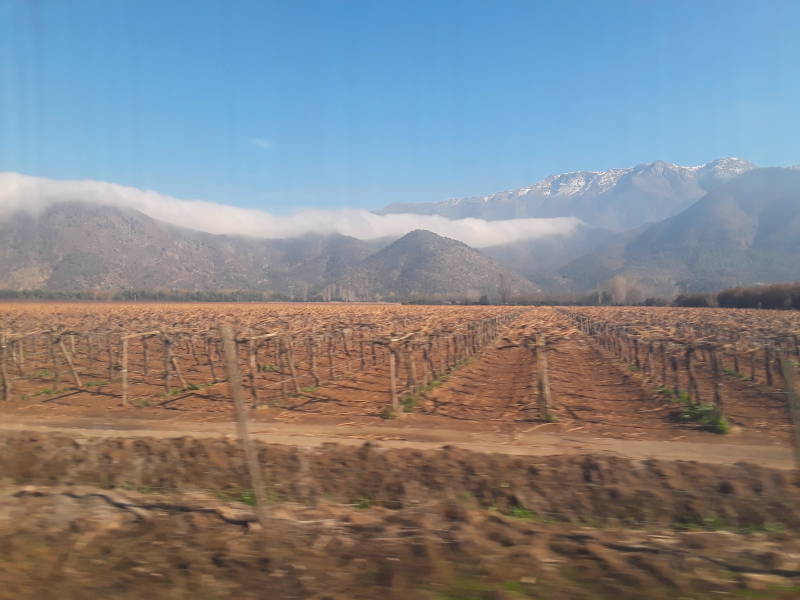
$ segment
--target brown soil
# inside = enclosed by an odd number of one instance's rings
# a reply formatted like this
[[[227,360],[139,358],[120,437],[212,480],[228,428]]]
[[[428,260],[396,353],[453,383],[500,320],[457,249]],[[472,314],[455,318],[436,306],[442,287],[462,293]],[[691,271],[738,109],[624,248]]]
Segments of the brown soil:
[[[669,440],[622,439],[614,436],[593,436],[581,431],[570,433],[545,433],[550,426],[522,424],[512,427],[502,422],[488,430],[485,423],[474,421],[455,421],[457,428],[449,428],[452,421],[445,417],[412,414],[402,419],[373,421],[368,418],[354,419],[344,423],[321,416],[310,424],[307,416],[297,423],[280,420],[251,423],[251,437],[266,443],[312,448],[334,443],[350,446],[361,446],[365,441],[380,442],[382,447],[397,449],[437,450],[444,446],[484,453],[498,453],[513,456],[541,456],[599,454],[642,460],[654,459],[698,461],[709,464],[734,464],[741,461],[786,471],[795,468],[794,450],[780,445],[765,445],[745,443],[733,436],[705,436],[698,434],[693,440],[683,436]],[[79,438],[131,438],[153,437],[160,439],[187,437],[202,439],[229,438],[235,434],[235,427],[229,420],[208,420],[177,418],[173,420],[81,417],[23,417],[16,415],[6,415],[0,431],[15,432],[62,433]]]
[[[526,457],[476,453],[455,448],[430,451],[407,449],[384,449],[367,444],[357,448],[330,444],[311,450],[278,445],[260,445],[259,457],[273,498],[311,503],[326,499],[349,504],[368,498],[370,503],[398,509],[436,498],[470,495],[481,507],[507,509],[522,507],[561,521],[638,525],[667,525],[716,518],[740,527],[762,527],[772,520],[800,531],[800,487],[796,472],[777,471],[743,463],[727,466],[651,460],[639,461],[603,456],[566,456]],[[247,488],[239,445],[224,439],[77,438],[53,434],[21,433],[1,436],[0,473],[17,484],[50,484],[93,485],[107,488],[177,490],[194,489],[217,490]]]
[[[800,541],[784,533],[621,531],[570,527],[476,509],[467,502],[441,502],[394,511],[378,508],[357,509],[326,503],[313,507],[294,504],[272,505],[266,534],[254,524],[247,506],[222,503],[211,497],[106,492],[94,489],[10,489],[0,495],[0,543],[5,569],[0,569],[0,598],[18,599],[151,598],[180,599],[253,598],[335,600],[384,598],[418,600],[510,600],[528,598],[555,600],[623,599],[688,597],[699,600],[744,592],[751,598],[794,599],[800,580]]]
[[[622,371],[621,367],[600,352],[585,336],[576,334],[553,347],[548,354],[551,390],[556,404],[553,413],[559,422],[549,430],[567,432],[583,431],[594,434],[605,434],[623,438],[645,436],[649,439],[667,439],[681,433],[681,426],[673,417],[679,410],[677,406],[657,399],[638,381]],[[431,394],[425,408],[432,414],[442,414],[452,418],[488,421],[519,421],[540,422],[535,388],[536,378],[534,358],[529,350],[501,342],[480,355],[475,361],[454,373],[445,384]]]
[[[533,401],[533,365],[530,350],[501,341],[484,351],[474,360],[451,375],[443,385],[429,394],[424,406],[425,412],[457,419],[488,421],[538,421],[537,409]]]
[[[462,439],[468,439],[476,426],[517,436],[537,426],[550,433],[641,440],[688,440],[720,444],[720,436],[680,420],[681,406],[658,394],[656,384],[598,348],[592,339],[580,333],[565,314],[553,308],[492,307],[494,311],[513,310],[521,313],[499,339],[445,378],[441,386],[409,399],[414,428],[420,431],[463,430]],[[428,327],[491,314],[476,307],[426,307],[339,305],[334,306],[272,305],[139,305],[52,304],[46,305],[3,305],[12,327],[33,329],[57,322],[76,327],[123,327],[127,330],[146,330],[166,320],[176,327],[196,327],[227,319],[240,323],[289,323],[308,332],[339,323],[373,322],[382,330]],[[39,418],[93,418],[101,420],[146,419],[169,421],[228,421],[232,409],[226,384],[207,385],[212,380],[208,365],[184,352],[179,358],[187,380],[205,387],[167,395],[160,385],[159,352],[153,351],[148,376],[144,376],[140,348],[133,351],[131,369],[132,407],[121,407],[117,380],[110,383],[103,353],[99,362],[89,363],[84,348],[77,355],[84,388],[55,393],[49,376],[14,379],[16,399],[0,406],[4,415],[24,416],[30,423]],[[374,364],[369,351],[364,370],[360,370],[358,352],[348,358],[340,346],[335,357],[337,378],[314,389],[303,344],[297,347],[297,367],[303,391],[298,395],[279,399],[281,374],[268,370],[259,374],[259,392],[277,405],[254,415],[255,421],[334,426],[351,422],[378,428],[389,404],[388,366],[380,352]],[[736,434],[725,437],[724,444],[789,446],[791,427],[785,393],[726,373],[722,384],[727,414]],[[550,377],[558,423],[546,424],[539,419],[534,357],[521,343],[535,333],[546,333],[549,343]],[[676,320],[682,316],[702,322],[705,312],[649,313],[642,308],[641,315]],[[703,397],[710,398],[710,381],[700,358],[698,377]],[[32,374],[49,366],[43,354],[39,365],[33,358],[26,368]],[[318,372],[327,374],[326,356],[319,356]],[[407,374],[402,363],[398,379],[404,383]],[[62,373],[62,386],[68,382],[67,373]],[[441,354],[432,356],[438,365]],[[349,365],[354,374],[344,374]],[[261,358],[270,362],[269,352]]]
[[[251,508],[234,500],[249,498],[238,445],[224,440],[74,439],[67,436],[19,434],[3,436],[0,468],[9,480],[0,490],[0,598],[257,598],[474,600],[638,598],[710,598],[743,592],[754,598],[794,598],[800,588],[800,483],[796,475],[748,465],[713,467],[694,463],[642,462],[594,456],[526,458],[479,454],[455,449],[430,452],[330,446],[314,450],[261,445],[260,454],[272,502],[266,532],[257,525]]]
[[[250,497],[240,447],[232,442],[231,405],[225,383],[212,385],[209,367],[183,351],[179,358],[187,379],[205,387],[167,395],[161,386],[157,355],[148,376],[134,358],[131,371],[134,406],[121,407],[117,381],[108,382],[107,365],[77,351],[84,389],[52,392],[51,373],[13,379],[17,398],[0,406],[0,598],[265,598],[458,600],[684,598],[703,600],[725,595],[785,599],[800,597],[800,481],[792,466],[789,417],[783,393],[727,373],[722,386],[726,409],[736,431],[723,437],[678,420],[681,407],[658,393],[655,383],[603,351],[556,309],[525,308],[498,339],[423,395],[405,398],[414,410],[400,419],[380,419],[389,402],[387,361],[368,358],[364,370],[340,349],[335,358],[337,379],[250,414],[272,505],[266,539],[245,501]],[[367,321],[383,332],[445,326],[512,308],[260,305],[54,305],[3,306],[5,329],[26,330],[52,325],[147,331],[160,322],[195,330],[223,321],[312,332]],[[556,423],[544,423],[538,416],[534,358],[524,341],[537,332],[547,334]],[[278,400],[280,374],[268,369],[259,376],[259,392]],[[642,312],[636,318],[705,320],[705,312]],[[310,382],[309,365],[301,345],[296,354],[303,387]],[[701,393],[708,397],[710,382],[699,364]],[[29,374],[49,363],[33,355]],[[778,317],[763,324],[781,328]]]

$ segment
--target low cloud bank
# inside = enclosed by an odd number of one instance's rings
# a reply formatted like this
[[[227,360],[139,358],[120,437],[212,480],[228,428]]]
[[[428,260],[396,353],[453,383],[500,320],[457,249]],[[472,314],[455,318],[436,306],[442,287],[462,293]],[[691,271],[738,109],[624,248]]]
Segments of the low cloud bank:
[[[311,233],[325,234],[338,233],[362,239],[372,239],[392,236],[397,237],[415,229],[425,229],[463,242],[474,247],[485,247],[553,235],[569,235],[581,224],[580,220],[570,217],[543,219],[530,218],[493,221],[472,218],[452,220],[439,216],[404,214],[377,215],[364,210],[350,209],[326,210],[315,209],[303,210],[290,216],[273,215],[268,212],[196,200],[182,200],[151,191],[91,180],[74,181],[45,179],[14,173],[0,173],[0,218],[21,210],[37,213],[58,202],[77,201],[135,209],[155,219],[181,226],[216,234],[228,234],[267,238],[289,238]]]

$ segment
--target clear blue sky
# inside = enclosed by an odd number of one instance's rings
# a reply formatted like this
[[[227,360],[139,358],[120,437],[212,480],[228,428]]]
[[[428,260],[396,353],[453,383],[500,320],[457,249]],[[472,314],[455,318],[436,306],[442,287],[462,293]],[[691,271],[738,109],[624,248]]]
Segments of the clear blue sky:
[[[497,0],[353,1],[0,0],[0,169],[56,178],[92,178],[152,189],[182,198],[199,198],[280,212],[308,206],[376,208],[393,201],[425,201],[485,193],[525,185],[554,172],[627,166],[659,159],[691,165],[726,155],[742,156],[764,166],[800,163],[800,0],[526,1]]]

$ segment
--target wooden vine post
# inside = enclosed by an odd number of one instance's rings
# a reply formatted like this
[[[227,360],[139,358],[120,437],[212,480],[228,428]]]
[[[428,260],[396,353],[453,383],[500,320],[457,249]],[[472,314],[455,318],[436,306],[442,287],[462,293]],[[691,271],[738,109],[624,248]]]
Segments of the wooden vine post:
[[[695,348],[687,344],[686,351],[687,391],[690,404],[700,404],[700,397],[699,390],[696,378],[694,362],[695,354]]]
[[[720,376],[720,358],[715,348],[709,348],[709,355],[712,379],[713,395],[714,405],[720,417],[724,416],[724,410],[723,401],[721,393]]]
[[[766,383],[768,387],[772,387],[773,385],[772,360],[771,346],[765,344],[764,351],[764,369],[765,373]]]
[[[348,335],[351,331],[348,329],[342,329],[340,333],[342,340],[342,344],[345,355],[345,374],[352,374],[351,357],[352,359],[350,348],[348,342]]]
[[[315,388],[319,387],[321,383],[317,367],[317,359],[316,350],[317,342],[313,335],[307,338],[307,352],[309,363],[309,371],[313,379]],[[361,342],[362,348],[362,370],[364,369],[363,356],[363,338]]]
[[[397,362],[396,349],[389,346],[389,363],[390,381],[391,403],[391,408],[392,414],[397,415],[402,411],[399,401],[397,389]]]
[[[328,336],[327,350],[329,366],[329,380],[332,381],[336,379],[335,362],[335,341],[332,329]]]
[[[194,335],[189,335],[187,342],[188,348],[193,360],[196,365],[200,365],[200,361],[197,353],[194,341]]]
[[[256,344],[254,339],[251,335],[247,341],[248,349],[248,375],[251,391],[253,406],[256,408],[260,407],[260,403],[257,390],[256,381],[257,368],[256,349]]]
[[[122,407],[128,407],[128,362],[129,340],[129,336],[123,336],[121,340],[121,377],[122,399]]]
[[[213,352],[212,351],[214,343],[212,337],[206,337],[206,348],[208,364],[210,373],[212,378],[212,382],[216,384],[219,382],[214,362]]]
[[[171,391],[172,356],[172,341],[166,334],[162,334],[162,342],[164,354],[164,360],[163,381],[165,394],[169,395]]]
[[[143,348],[143,371],[144,375],[148,374],[147,364],[148,358],[148,354],[147,350],[148,338],[161,335],[161,331],[148,331],[150,332],[131,334],[123,334],[121,337],[121,352],[120,361],[122,406],[128,406],[129,386],[129,371],[128,367],[130,354],[129,342],[133,339],[141,339]]]
[[[398,387],[398,369],[400,362],[400,352],[406,343],[414,334],[410,333],[399,337],[391,337],[387,340],[375,341],[374,344],[385,346],[388,352],[389,372],[389,386],[391,397],[391,403],[388,415],[396,417],[402,416],[403,408],[400,402]]]
[[[114,378],[114,357],[112,343],[112,336],[109,332],[106,336],[106,348],[108,359],[108,380],[110,384]]]
[[[548,364],[546,349],[546,339],[544,334],[537,334],[536,340],[537,375],[539,398],[539,409],[540,417],[549,423],[554,419],[551,413],[553,406],[549,381]]]
[[[780,363],[781,370],[787,394],[789,406],[793,427],[795,467],[800,470],[800,391],[798,387],[795,365],[787,356],[782,356]]]
[[[247,410],[238,362],[237,344],[232,330],[229,325],[224,325],[219,328],[219,332],[222,342],[225,368],[230,392],[233,399],[235,419],[238,437],[243,447],[251,486],[254,494],[256,506],[256,514],[260,525],[266,532],[267,526],[267,502],[257,452],[249,436]]]
[[[53,369],[54,389],[58,390],[60,386],[60,369],[58,356],[55,350],[56,341],[52,333],[48,333],[48,350]]]
[[[19,360],[20,372],[23,377],[25,374],[25,342],[28,336],[19,339]]]
[[[257,389],[257,376],[260,370],[258,363],[258,350],[259,344],[265,340],[269,340],[274,338],[278,335],[276,333],[266,334],[253,336],[252,334],[247,340],[248,354],[248,376],[254,408],[261,408],[262,402]]]
[[[434,380],[438,379],[438,376],[436,368],[431,356],[432,352],[432,343],[430,340],[423,344],[423,359],[426,364],[431,375],[431,379]]]
[[[58,345],[61,352],[73,377],[75,384],[77,388],[82,388],[82,383],[78,373],[75,367],[73,359],[70,355],[65,346],[63,340],[63,336],[58,336]]]
[[[171,364],[175,372],[178,377],[181,384],[182,390],[188,388],[188,383],[185,378],[179,364],[178,358],[173,354],[171,357]]]
[[[672,392],[676,398],[679,398],[681,394],[681,374],[678,368],[678,358],[675,354],[671,354],[669,358],[670,365],[672,369]]]
[[[145,336],[142,340],[142,352],[143,370],[143,374],[148,377],[149,373],[149,338]]]
[[[414,360],[413,351],[414,349],[412,343],[407,343],[404,345],[405,353],[405,358],[407,379],[406,386],[409,391],[416,394],[418,390],[418,385],[416,369],[416,365]]]
[[[366,369],[365,348],[364,333],[363,329],[359,327],[357,331],[358,331],[359,335],[359,358],[360,368],[362,372]]]
[[[9,376],[7,367],[8,339],[7,333],[0,333],[0,375],[2,378],[3,400],[6,401],[10,400],[12,391],[10,378]]]
[[[294,349],[293,340],[291,335],[287,335],[285,339],[284,346],[285,360],[288,367],[295,394],[301,394],[301,386],[300,386],[294,359]]]

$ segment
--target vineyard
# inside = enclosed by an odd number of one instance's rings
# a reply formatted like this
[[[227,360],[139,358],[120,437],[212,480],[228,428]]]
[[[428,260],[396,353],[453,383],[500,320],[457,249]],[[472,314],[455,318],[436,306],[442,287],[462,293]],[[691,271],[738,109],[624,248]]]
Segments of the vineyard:
[[[731,429],[779,443],[789,442],[792,430],[787,378],[800,354],[800,318],[793,312],[707,309],[581,307],[577,308],[466,307],[333,304],[302,305],[292,304],[155,305],[145,304],[19,304],[3,305],[0,364],[4,405],[8,410],[90,410],[100,413],[230,414],[230,401],[219,326],[228,323],[235,332],[237,361],[255,418],[296,419],[314,415],[345,419],[414,416],[417,424],[446,422],[546,426],[552,431],[586,431],[626,437],[663,438],[707,432],[728,433]]]
[[[795,387],[800,319],[797,313],[748,310],[590,307],[414,306],[375,304],[190,304],[11,303],[0,306],[0,414],[0,538],[6,570],[0,569],[0,598],[93,597],[214,598],[225,597],[336,600],[372,598],[434,600],[642,598],[714,598],[721,594],[789,600],[800,590],[798,477],[791,448],[799,446]]]
[[[94,307],[91,311],[23,310],[6,315],[0,355],[4,400],[95,395],[117,398],[120,406],[173,406],[188,398],[218,401],[223,397],[225,375],[218,324],[227,323],[236,329],[237,349],[254,408],[296,405],[298,397],[313,401],[315,392],[332,382],[350,380],[368,390],[372,380],[383,379],[382,390],[388,397],[371,408],[375,413],[396,414],[402,411],[401,396],[416,393],[464,362],[492,340],[519,314],[519,310],[478,308],[448,311],[380,307],[360,308],[326,305],[305,309],[294,306],[260,309],[232,306],[222,311],[196,308],[188,310],[127,307]]]

